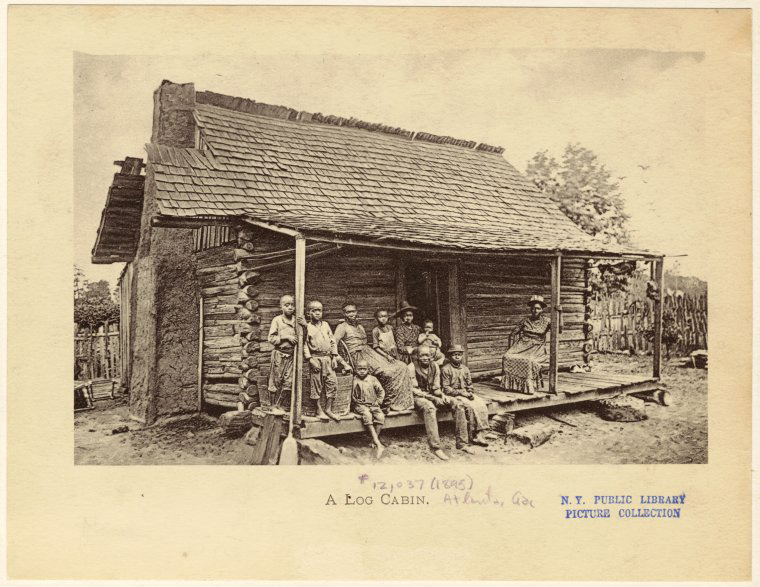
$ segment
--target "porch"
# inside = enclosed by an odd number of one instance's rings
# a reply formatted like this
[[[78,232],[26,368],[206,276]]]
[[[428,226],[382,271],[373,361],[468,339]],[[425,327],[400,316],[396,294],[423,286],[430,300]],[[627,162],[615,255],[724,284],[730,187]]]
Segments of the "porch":
[[[661,385],[655,377],[614,373],[561,373],[557,375],[557,392],[552,394],[545,391],[531,395],[502,391],[496,383],[491,381],[474,383],[475,393],[486,401],[491,415],[507,412],[554,407],[566,404],[606,399],[618,396],[639,393],[645,394],[657,392]],[[364,431],[361,421],[353,413],[349,413],[338,422],[333,421],[325,422],[309,416],[303,416],[300,431],[300,438],[305,439],[356,433]],[[414,410],[391,415],[386,418],[386,429],[420,425],[424,423]],[[443,422],[451,420],[451,413],[441,412],[438,419]],[[256,410],[254,414],[254,420],[263,420],[264,414]]]

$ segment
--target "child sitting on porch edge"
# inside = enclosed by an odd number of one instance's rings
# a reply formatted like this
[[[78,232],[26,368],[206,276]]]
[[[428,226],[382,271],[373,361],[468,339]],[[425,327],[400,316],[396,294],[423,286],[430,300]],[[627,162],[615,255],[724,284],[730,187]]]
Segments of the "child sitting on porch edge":
[[[385,449],[378,436],[384,425],[385,416],[380,407],[385,395],[384,389],[377,379],[369,373],[369,363],[365,360],[359,360],[356,365],[356,371],[352,386],[352,405],[354,412],[360,416],[362,423],[369,434],[376,449],[376,458],[380,459]]]

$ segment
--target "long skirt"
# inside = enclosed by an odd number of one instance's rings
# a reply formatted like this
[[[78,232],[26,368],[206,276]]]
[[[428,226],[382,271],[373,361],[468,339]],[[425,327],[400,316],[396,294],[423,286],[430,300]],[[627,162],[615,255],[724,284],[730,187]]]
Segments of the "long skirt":
[[[534,393],[540,390],[543,384],[542,368],[548,359],[548,354],[546,350],[546,342],[527,339],[520,339],[502,356],[502,372],[501,385],[505,390],[523,393]]]
[[[390,361],[368,345],[354,353],[354,361],[366,360],[369,365],[371,373],[379,380],[385,391],[385,396],[382,406],[385,411],[389,409],[400,411],[412,409],[414,405],[412,393],[412,387],[407,365],[400,361],[394,359]]]

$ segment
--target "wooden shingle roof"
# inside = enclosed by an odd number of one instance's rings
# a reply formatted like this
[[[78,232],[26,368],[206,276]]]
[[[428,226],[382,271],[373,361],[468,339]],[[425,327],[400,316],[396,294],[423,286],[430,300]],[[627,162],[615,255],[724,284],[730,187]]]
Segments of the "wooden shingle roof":
[[[619,253],[643,253],[601,243],[584,233],[546,196],[501,156],[500,149],[490,152],[456,144],[439,144],[411,138],[408,134],[391,134],[358,128],[262,116],[206,104],[196,104],[195,115],[205,149],[184,149],[147,144],[149,169],[154,173],[159,214],[170,217],[223,216],[248,217],[300,230],[363,238],[408,242],[465,250],[558,250]]]
[[[91,261],[95,264],[102,263],[127,262],[132,260],[138,245],[143,201],[145,176],[140,173],[145,166],[140,158],[127,157],[122,161],[116,161],[121,167],[120,172],[115,174],[107,196],[106,203],[102,212],[94,246],[91,255]]]

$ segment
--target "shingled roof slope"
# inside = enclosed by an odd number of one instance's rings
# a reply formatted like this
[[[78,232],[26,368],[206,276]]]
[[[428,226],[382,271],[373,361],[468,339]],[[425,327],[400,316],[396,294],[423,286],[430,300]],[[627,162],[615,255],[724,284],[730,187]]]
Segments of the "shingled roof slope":
[[[560,211],[558,207],[500,155],[448,144],[437,144],[356,128],[266,117],[198,103],[194,113],[206,148],[202,150],[172,148],[154,144],[147,145],[148,159],[156,181],[159,212],[167,216],[247,216],[298,229],[376,239],[386,239],[463,249],[502,250],[517,249],[628,252],[619,247],[602,244],[582,231]]]

